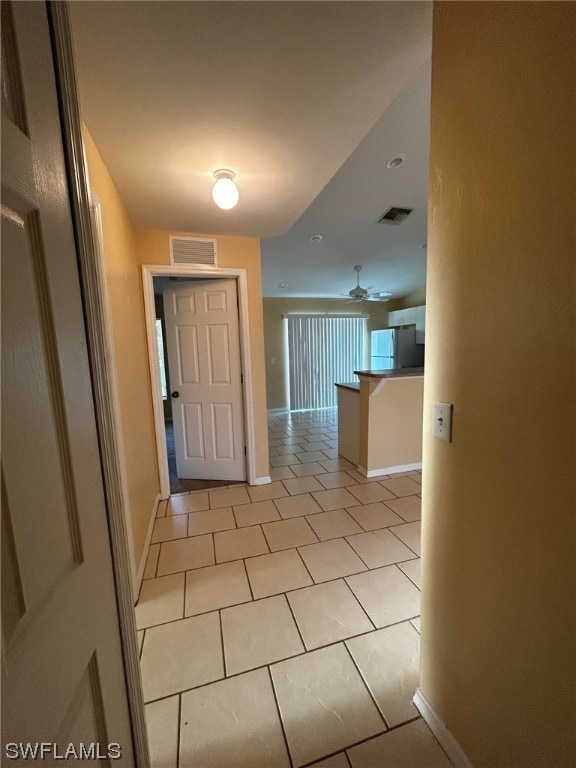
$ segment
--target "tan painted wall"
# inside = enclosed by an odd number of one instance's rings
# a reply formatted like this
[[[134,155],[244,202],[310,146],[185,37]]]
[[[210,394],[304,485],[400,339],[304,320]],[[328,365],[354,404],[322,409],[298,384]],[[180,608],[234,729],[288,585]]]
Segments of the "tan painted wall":
[[[575,612],[575,312],[574,231],[576,192],[574,95],[576,91],[574,56],[576,5],[569,3],[510,3],[440,2],[434,7],[432,96],[431,177],[429,210],[423,502],[422,691],[477,768],[567,768],[576,764],[574,694]],[[431,439],[432,402],[437,400],[454,403],[453,444]]]
[[[129,218],[112,179],[89,134],[85,130],[84,139],[91,185],[101,200],[103,233],[114,348],[124,444],[130,514],[132,523],[134,552],[137,567],[143,554],[149,524],[159,487],[154,426],[149,380],[149,374],[141,280],[134,234]]]
[[[135,233],[136,256],[139,264],[169,265],[169,235],[213,237],[217,240],[218,262],[220,267],[241,268],[246,270],[248,289],[248,308],[251,344],[251,356],[255,437],[255,472],[257,477],[264,477],[269,474],[268,441],[266,399],[266,385],[264,361],[264,342],[262,306],[260,242],[257,238],[222,236],[218,235],[186,232],[140,230]]]
[[[405,378],[396,378],[383,381],[366,377],[360,379],[360,427],[359,466],[368,471],[385,470],[405,465],[418,464],[422,462],[422,413],[424,376]]]
[[[384,303],[370,302],[362,302],[352,305],[345,299],[265,298],[263,302],[264,306],[264,326],[268,409],[288,408],[289,404],[289,394],[287,385],[288,365],[287,346],[285,340],[284,322],[281,315],[290,312],[306,312],[310,313],[337,312],[369,314],[368,329],[373,330],[387,327],[388,312],[401,306],[397,300]],[[272,358],[276,361],[273,365]]]

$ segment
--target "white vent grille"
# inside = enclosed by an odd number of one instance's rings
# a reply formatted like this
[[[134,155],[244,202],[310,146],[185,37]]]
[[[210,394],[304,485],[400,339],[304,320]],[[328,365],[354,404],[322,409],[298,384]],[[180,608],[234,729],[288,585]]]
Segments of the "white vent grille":
[[[201,238],[180,237],[170,236],[170,253],[171,263],[175,265],[184,264],[200,264],[217,266],[217,244],[215,239]]]

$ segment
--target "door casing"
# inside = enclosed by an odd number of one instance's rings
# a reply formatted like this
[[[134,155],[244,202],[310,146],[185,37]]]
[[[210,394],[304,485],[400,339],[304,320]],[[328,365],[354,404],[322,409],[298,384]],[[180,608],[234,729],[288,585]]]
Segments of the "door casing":
[[[252,375],[248,307],[248,287],[246,270],[242,268],[222,268],[203,265],[142,265],[142,273],[146,328],[148,347],[152,398],[155,426],[161,499],[167,499],[170,495],[170,490],[163,408],[157,355],[155,322],[156,318],[153,278],[167,276],[215,279],[236,279],[239,307],[239,325],[241,360],[245,438],[246,442],[246,474],[248,484],[253,485],[269,482],[269,478],[257,478],[255,471],[255,440]]]

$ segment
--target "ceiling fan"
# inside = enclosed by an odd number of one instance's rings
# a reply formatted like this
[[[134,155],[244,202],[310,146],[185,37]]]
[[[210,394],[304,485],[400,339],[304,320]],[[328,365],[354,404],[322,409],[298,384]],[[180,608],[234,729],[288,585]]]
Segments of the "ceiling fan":
[[[359,277],[362,267],[360,264],[353,267],[357,274],[357,285],[346,294],[340,294],[343,296],[348,296],[351,301],[359,301],[363,300],[370,301],[379,301],[384,302],[389,300],[392,295],[390,292],[369,292],[373,286],[367,288],[363,288],[360,286]]]

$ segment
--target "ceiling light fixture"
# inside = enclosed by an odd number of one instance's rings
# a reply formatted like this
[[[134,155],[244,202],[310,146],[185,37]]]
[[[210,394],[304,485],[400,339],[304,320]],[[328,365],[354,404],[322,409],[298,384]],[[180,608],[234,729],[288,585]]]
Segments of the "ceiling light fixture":
[[[222,209],[229,210],[235,207],[239,200],[239,191],[234,181],[235,177],[235,173],[226,169],[221,169],[214,172],[214,176],[216,180],[212,190],[212,196],[216,205]]]
[[[399,154],[389,159],[387,163],[386,162],[387,168],[391,169],[399,167],[406,159],[406,154]]]

